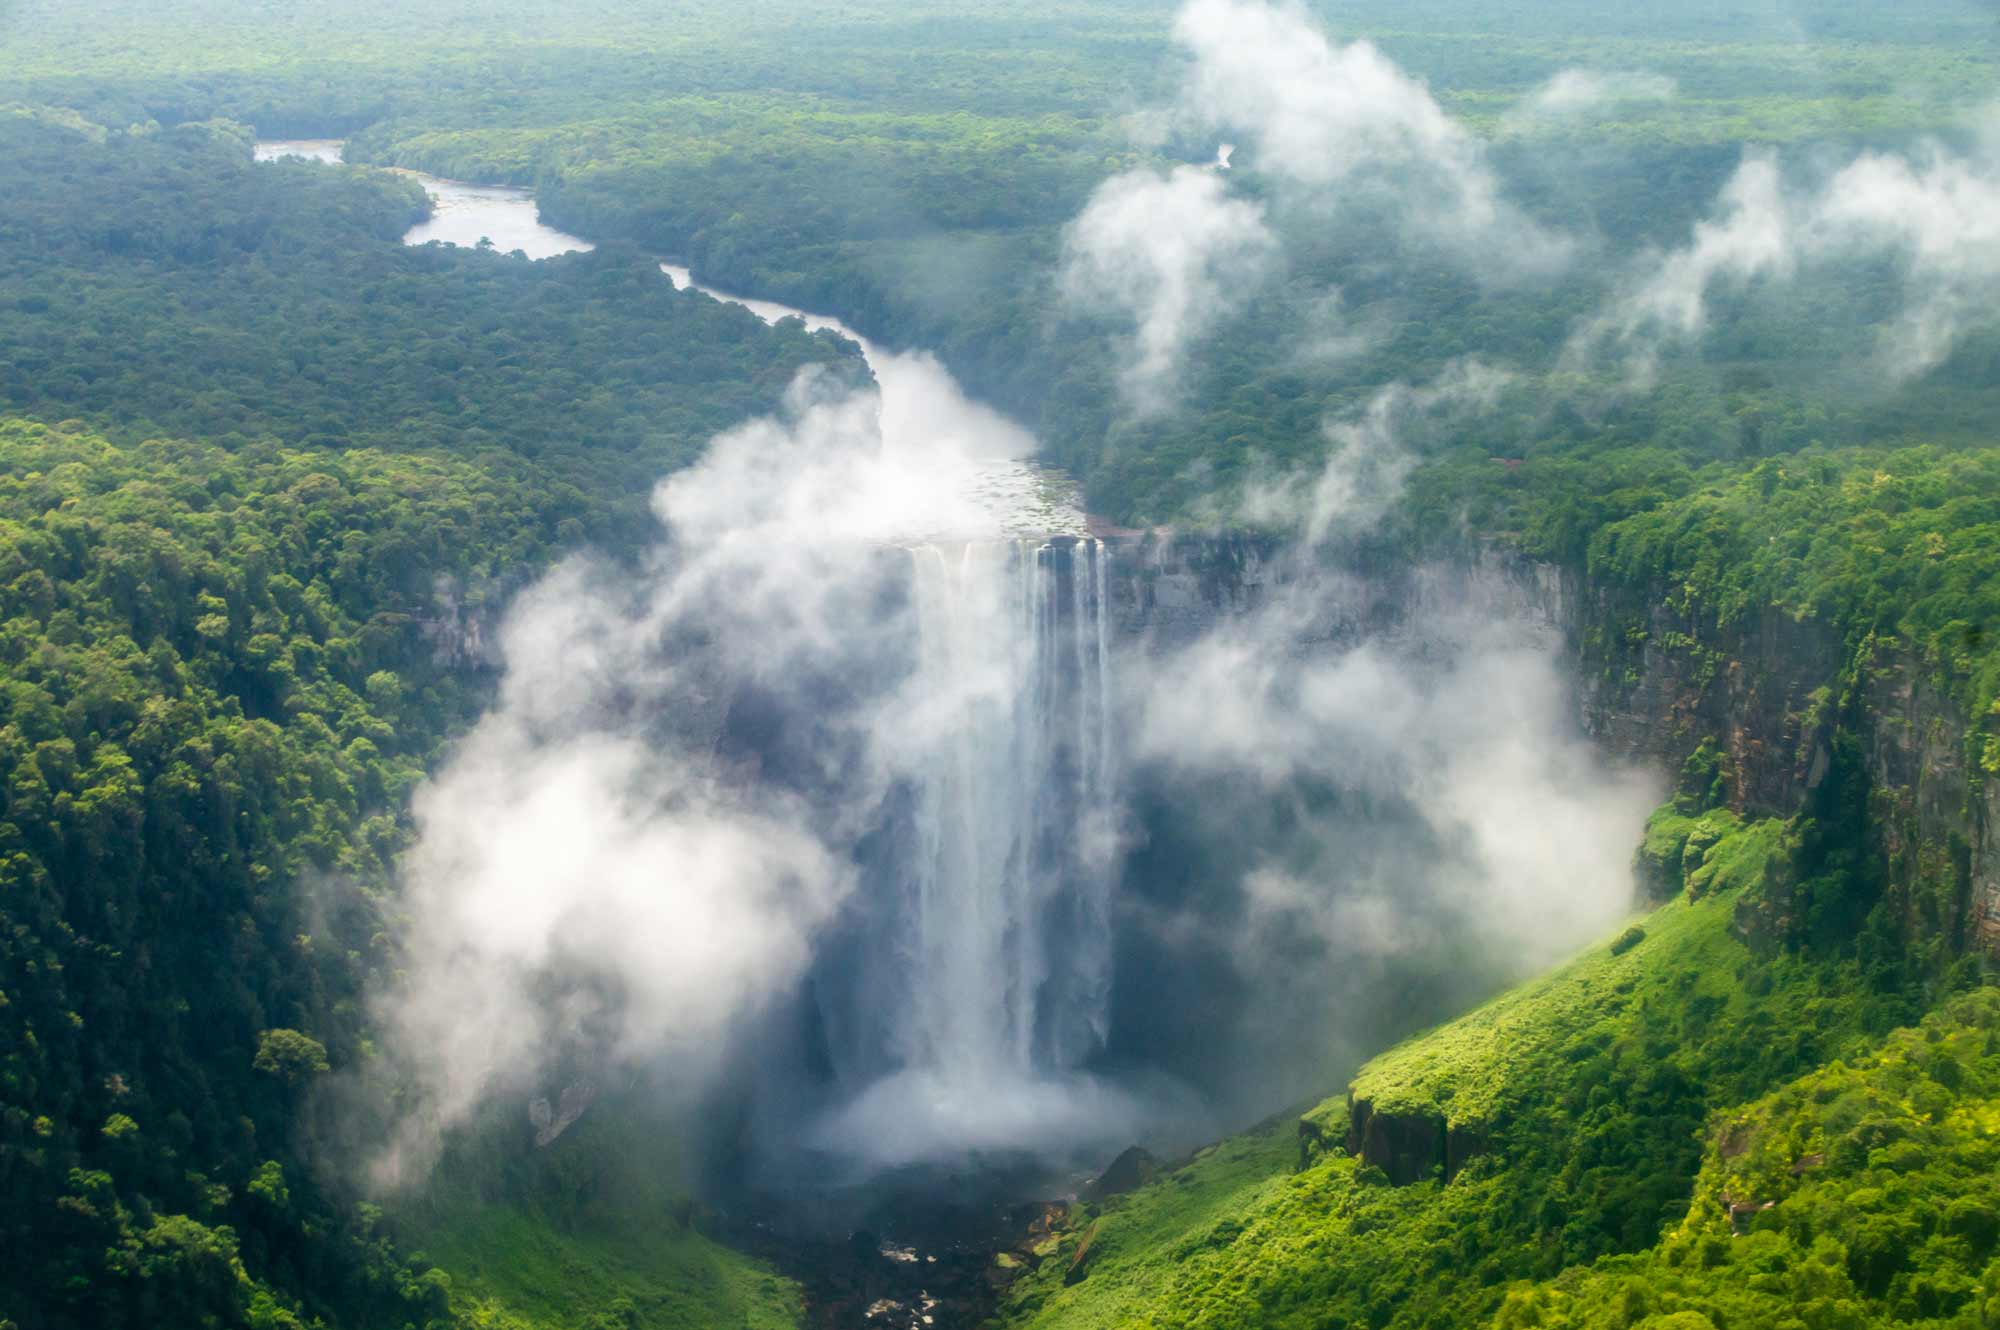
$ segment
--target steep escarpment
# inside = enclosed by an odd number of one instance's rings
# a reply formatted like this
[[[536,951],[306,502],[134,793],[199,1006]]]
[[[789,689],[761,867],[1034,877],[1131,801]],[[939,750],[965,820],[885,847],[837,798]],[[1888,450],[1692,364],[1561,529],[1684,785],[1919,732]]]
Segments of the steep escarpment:
[[[1684,791],[1745,816],[1802,816],[1808,879],[1815,861],[1845,853],[1910,944],[1938,963],[1976,943],[1990,951],[2000,939],[2000,802],[1994,651],[1988,632],[1996,594],[1990,561],[1991,462],[1904,449],[1743,478],[1721,494],[1700,494],[1601,530],[1585,563],[1562,571],[1559,613],[1578,664],[1582,721],[1601,743],[1684,773]],[[1791,937],[1811,926],[1805,905],[1780,893],[1763,924]]]
[[[1558,642],[1575,669],[1578,722],[1608,752],[1682,777],[1689,796],[1747,818],[1814,816],[1826,834],[1854,835],[1901,925],[1952,953],[1971,943],[2000,944],[2000,791],[1978,760],[1999,728],[1950,660],[1912,640],[1835,613],[1767,603],[1731,609],[1662,576],[1635,576],[1608,558],[1562,566],[1491,544],[1453,567],[1380,559],[1331,568],[1303,563],[1276,542],[1217,536],[1114,542],[1111,599],[1119,634],[1157,649],[1182,643],[1284,598],[1311,611],[1287,620],[1292,648],[1306,652],[1372,633],[1418,631],[1447,588]],[[1781,931],[1799,926],[1798,908],[1780,901],[1767,922]]]
[[[1748,819],[1804,817],[1815,824],[1808,860],[1845,852],[1902,929],[1944,959],[1971,944],[2000,945],[2000,713],[2000,660],[1988,626],[2000,610],[1992,496],[2000,487],[1991,458],[1918,449],[1843,452],[1757,467],[1717,486],[1605,525],[1582,550],[1558,560],[1540,559],[1507,542],[1486,542],[1450,570],[1384,555],[1310,567],[1275,542],[1229,537],[1114,541],[1112,600],[1123,635],[1170,646],[1281,598],[1310,610],[1288,620],[1295,649],[1418,624],[1452,592],[1553,635],[1576,670],[1575,708],[1582,727],[1608,751],[1683,777],[1685,796]],[[1792,934],[1809,923],[1780,883],[1763,925]]]

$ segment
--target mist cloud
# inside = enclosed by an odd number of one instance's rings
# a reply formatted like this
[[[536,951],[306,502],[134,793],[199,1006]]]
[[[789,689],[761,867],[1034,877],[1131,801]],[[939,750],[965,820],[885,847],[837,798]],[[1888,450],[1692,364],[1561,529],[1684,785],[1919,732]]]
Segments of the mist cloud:
[[[1990,322],[2000,294],[2000,148],[1991,133],[1963,153],[1932,142],[1906,154],[1867,151],[1813,184],[1788,183],[1775,154],[1765,150],[1748,152],[1708,218],[1697,224],[1687,245],[1643,259],[1617,299],[1579,329],[1566,354],[1572,367],[1608,358],[1623,362],[1630,377],[1649,381],[1665,349],[1700,337],[1708,329],[1713,293],[1761,280],[1786,281],[1804,273],[1872,258],[1890,258],[1897,264],[1902,309],[1877,337],[1877,367],[1896,383],[1925,374],[1943,361],[1968,329]]]
[[[1842,170],[1815,202],[1805,225],[1808,246],[1819,254],[1888,249],[1904,263],[1909,299],[1897,325],[1884,330],[1880,347],[1884,363],[1894,378],[1913,378],[1941,364],[1969,325],[1991,322],[2000,294],[2000,156],[1990,138],[1980,153],[1960,156],[1935,145],[1915,159],[1882,154],[1865,154]]]
[[[852,872],[810,834],[796,811],[771,795],[723,785],[695,764],[618,733],[541,734],[516,711],[503,711],[483,724],[415,805],[421,840],[410,862],[408,982],[392,1003],[389,1026],[399,1050],[411,1055],[426,1102],[377,1174],[392,1184],[427,1162],[435,1128],[462,1121],[491,1094],[527,1092],[566,1053],[593,1070],[605,1061],[667,1055],[705,1062],[714,1041],[804,968],[811,938],[849,889]],[[530,610],[515,619],[513,640],[553,628]],[[509,667],[536,672],[515,650]]]
[[[1062,289],[1067,300],[1080,307],[1108,309],[1131,318],[1135,327],[1121,381],[1127,401],[1139,415],[1152,415],[1172,404],[1186,349],[1199,334],[1235,308],[1269,268],[1278,247],[1259,205],[1229,197],[1221,173],[1183,165],[1163,174],[1146,169],[1121,175],[1102,185],[1066,232]]]
[[[1605,758],[1580,729],[1563,637],[1533,587],[1502,567],[1439,566],[1379,579],[1357,575],[1338,553],[1284,552],[1255,609],[1223,621],[1191,644],[1163,650],[1132,671],[1134,764],[1151,808],[1174,809],[1169,852],[1202,865],[1203,882],[1182,901],[1138,912],[1161,971],[1229,975],[1217,988],[1235,991],[1230,1008],[1181,1016],[1181,1028],[1220,1039],[1209,1077],[1245,1119],[1267,1111],[1272,1098],[1316,1095],[1360,1057],[1612,933],[1638,905],[1631,853],[1664,789],[1656,773]]]
[[[1602,109],[1638,103],[1671,101],[1678,96],[1678,84],[1671,77],[1642,71],[1597,71],[1580,68],[1563,69],[1530,93],[1504,117],[1504,127],[1517,131],[1544,124],[1577,118]]]
[[[1447,244],[1484,279],[1506,280],[1559,267],[1569,255],[1569,241],[1542,228],[1507,201],[1480,142],[1440,106],[1428,89],[1367,41],[1338,44],[1297,4],[1249,0],[1189,0],[1176,19],[1174,35],[1192,59],[1179,102],[1181,118],[1244,142],[1257,170],[1294,189],[1302,203],[1327,211],[1340,206],[1347,191],[1364,188],[1390,197],[1408,225]]]
[[[1149,138],[1171,123],[1192,134],[1218,136],[1233,147],[1232,165],[1248,164],[1275,188],[1282,206],[1323,219],[1362,199],[1389,206],[1403,227],[1441,246],[1483,281],[1503,283],[1553,272],[1568,261],[1573,242],[1533,221],[1507,200],[1481,143],[1443,110],[1431,93],[1369,42],[1336,43],[1299,4],[1250,0],[1188,0],[1172,29],[1189,62],[1175,104],[1164,117],[1145,120]],[[1231,172],[1184,167],[1165,173],[1144,167],[1102,184],[1067,232],[1062,288],[1072,305],[1128,316],[1136,324],[1124,379],[1126,404],[1139,415],[1156,414],[1172,403],[1171,385],[1189,346],[1214,328],[1271,269],[1281,246],[1263,206],[1230,194]],[[1315,343],[1336,350],[1342,343],[1322,335]]]
[[[997,540],[1002,530],[980,491],[993,462],[1018,446],[1018,433],[936,383],[924,390],[935,432],[922,442],[901,426],[886,438],[878,399],[809,372],[795,385],[784,414],[720,435],[701,463],[658,487],[662,544],[636,569],[580,558],[557,568],[512,607],[500,636],[505,669],[498,702],[414,800],[418,839],[405,864],[405,981],[378,1003],[392,1058],[416,1094],[392,1148],[376,1162],[377,1181],[389,1186],[422,1174],[444,1132],[492,1098],[524,1094],[550,1076],[662,1060],[682,1084],[697,1088],[716,1067],[729,1034],[804,975],[817,937],[856,886],[853,845],[912,746],[913,710],[894,696],[898,672],[883,656],[899,631],[881,591],[898,566],[884,544],[940,531]],[[814,697],[792,787],[717,754],[727,699],[747,683],[779,696],[823,678],[866,681],[843,695]]]
[[[1636,904],[1630,853],[1662,791],[1654,773],[1606,760],[1580,731],[1562,638],[1541,589],[1500,565],[1434,566],[1383,583],[1351,571],[1350,552],[1390,509],[1426,433],[1467,426],[1495,404],[1512,376],[1470,360],[1421,385],[1392,385],[1324,428],[1335,446],[1324,468],[1253,487],[1245,508],[1297,536],[1278,553],[1253,609],[1223,619],[1194,642],[1150,655],[1135,686],[1134,760],[1170,801],[1193,800],[1229,849],[1197,849],[1232,864],[1240,915],[1208,913],[1192,923],[1155,911],[1148,925],[1170,957],[1224,946],[1252,998],[1237,1037],[1297,1094],[1314,1092],[1341,1043],[1408,1028],[1384,996],[1416,981],[1470,1002],[1488,985],[1554,961],[1614,927]],[[1237,827],[1263,825],[1265,836],[1246,840]]]
[[[1387,637],[1363,634],[1344,645],[1301,651],[1325,616],[1326,580],[1302,576],[1273,605],[1158,663],[1146,698],[1138,744],[1141,758],[1209,779],[1252,780],[1274,800],[1300,780],[1337,787],[1369,800],[1407,802],[1447,852],[1412,883],[1423,853],[1412,846],[1380,878],[1342,837],[1331,838],[1306,862],[1260,862],[1243,880],[1253,910],[1246,945],[1254,958],[1263,927],[1308,928],[1348,957],[1415,953],[1444,941],[1440,918],[1458,927],[1472,918],[1480,935],[1527,965],[1551,961],[1616,924],[1634,905],[1630,852],[1660,791],[1650,775],[1603,761],[1576,727],[1556,634],[1533,619],[1500,578],[1434,569],[1429,606]]]
[[[1775,157],[1767,151],[1749,154],[1722,192],[1713,216],[1698,223],[1686,247],[1648,257],[1618,300],[1591,320],[1573,337],[1565,357],[1573,364],[1584,363],[1607,347],[1626,358],[1630,375],[1637,381],[1651,380],[1663,343],[1692,340],[1707,329],[1709,292],[1720,282],[1740,284],[1767,273],[1788,274],[1797,263],[1794,230]]]
[[[1451,362],[1432,382],[1418,387],[1396,382],[1378,390],[1359,411],[1326,419],[1321,429],[1331,449],[1330,457],[1316,468],[1253,479],[1226,518],[1227,523],[1279,528],[1302,535],[1307,545],[1314,548],[1334,538],[1355,535],[1378,522],[1400,495],[1404,480],[1418,459],[1410,446],[1411,435],[1434,431],[1440,424],[1492,407],[1514,375],[1474,358]]]

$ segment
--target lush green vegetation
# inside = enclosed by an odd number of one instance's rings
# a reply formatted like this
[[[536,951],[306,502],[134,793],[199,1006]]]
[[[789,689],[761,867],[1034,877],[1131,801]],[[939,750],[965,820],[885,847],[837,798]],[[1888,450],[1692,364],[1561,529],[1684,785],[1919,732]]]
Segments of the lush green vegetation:
[[[2000,605],[2000,463],[1989,437],[1955,446],[1807,447],[1766,458],[1695,463],[1665,447],[1617,447],[1596,456],[1550,454],[1501,468],[1463,451],[1449,454],[1417,474],[1404,516],[1404,539],[1419,543],[1456,540],[1468,532],[1497,535],[1520,549],[1586,573],[1595,586],[1629,588],[1641,604],[1659,603],[1699,629],[1742,631],[1764,614],[1820,626],[1845,646],[1840,668],[1823,681],[1837,704],[1875,665],[1899,659],[1942,684],[1966,711],[1970,766],[1999,771],[1992,720],[2000,693],[2000,643],[1993,631]],[[1691,640],[1656,644],[1670,650],[1715,651]]]
[[[1658,581],[1672,605],[1727,623],[1767,609],[1836,626],[1871,652],[1906,643],[1927,669],[1956,685],[1973,718],[1985,716],[2000,695],[2000,646],[1990,627],[2000,620],[2000,453],[1989,447],[1958,454],[1929,447],[1802,454],[1770,459],[1749,468],[1715,468],[1697,475],[1685,497],[1610,525],[1593,538],[1590,568],[1604,578]],[[2000,775],[1999,753],[1983,735],[1980,752],[1989,772]]]
[[[154,1325],[780,1326],[797,1318],[797,1290],[714,1240],[610,1113],[538,1155],[500,1122],[391,1214],[360,1205],[332,1176],[379,1123],[351,1081],[372,1064],[362,993],[395,957],[374,893],[405,837],[405,796],[485,697],[451,643],[467,615],[565,548],[643,523],[645,487],[818,360],[856,368],[847,347],[670,290],[649,256],[685,258],[709,281],[836,313],[885,342],[935,348],[974,390],[1029,422],[1102,513],[1133,522],[1224,512],[1245,484],[1322,461],[1325,421],[1473,352],[1517,373],[1479,433],[1430,439],[1391,534],[1406,547],[1499,538],[1719,633],[1777,615],[1825,626],[1845,652],[1824,692],[1832,776],[1791,822],[1732,812],[1728,765],[1706,747],[1639,847],[1643,873],[1670,902],[1574,964],[1368,1064],[1352,1091],[1379,1118],[1454,1138],[1450,1173],[1402,1186],[1342,1151],[1348,1102],[1322,1104],[1305,1167],[1291,1121],[1218,1144],[1138,1193],[1084,1211],[1010,1292],[1012,1325],[1718,1326],[1994,1323],[1996,999],[1982,992],[1882,1042],[1974,979],[1943,905],[1892,900],[1855,739],[1870,669],[1893,660],[1963,706],[1968,770],[2000,776],[2000,473],[1993,449],[2000,339],[1976,332],[1938,372],[1902,390],[1856,384],[1847,371],[1895,301],[1889,273],[1872,269],[1717,294],[1710,337],[1665,360],[1655,387],[1620,394],[1561,363],[1567,338],[1618,284],[1614,255],[1682,240],[1750,141],[1835,154],[1957,128],[1962,106],[1991,92],[2000,52],[1990,12],[1968,2],[1631,5],[1456,0],[1321,6],[1336,33],[1375,37],[1481,137],[1526,212],[1591,237],[1591,260],[1542,286],[1487,286],[1387,216],[1292,214],[1246,159],[1232,180],[1274,207],[1289,266],[1194,350],[1180,413],[1138,422],[1117,406],[1114,326],[1060,312],[1053,274],[1063,225],[1109,173],[1213,152],[1191,137],[1139,149],[1125,119],[1172,89],[1165,0],[1054,0],[997,14],[972,2],[735,5],[448,3],[22,0],[0,4],[0,407],[58,425],[0,418],[0,1286],[0,1314],[28,1330]],[[349,135],[351,160],[532,185],[553,221],[606,243],[548,263],[397,244],[423,200],[393,173],[249,163],[251,135]],[[1576,66],[1671,77],[1681,94],[1566,126],[1510,115],[1543,79]],[[1337,357],[1312,347],[1355,328],[1367,336]]]
[[[790,1280],[713,1238],[720,1221],[689,1198],[676,1148],[685,1125],[659,1119],[658,1086],[644,1085],[597,1106],[547,1148],[529,1149],[518,1112],[493,1113],[478,1131],[463,1136],[425,1185],[399,1199],[391,1212],[395,1225],[451,1276],[454,1313],[468,1330],[677,1330],[681,1327],[725,1326],[732,1330],[790,1330],[800,1322],[800,1289]]]
[[[1470,351],[1528,373],[1512,423],[1489,432],[1487,456],[1521,457],[1667,441],[1692,462],[1879,439],[1911,425],[1955,435],[1992,412],[1990,351],[1958,369],[1951,401],[1927,391],[1878,400],[1828,379],[1825,364],[1882,314],[1872,283],[1726,311],[1712,352],[1676,366],[1658,390],[1587,421],[1543,408],[1579,385],[1544,381],[1574,323],[1606,294],[1610,270],[1590,262],[1550,290],[1489,288],[1413,240],[1393,218],[1284,216],[1289,271],[1197,348],[1180,414],[1137,423],[1118,410],[1109,326],[1055,315],[1059,230],[1106,175],[1144,160],[1206,159],[1214,143],[1172,139],[1156,153],[1135,148],[1127,116],[1168,97],[1176,77],[1166,0],[1071,0],[994,14],[969,3],[762,6],[754,23],[730,5],[679,4],[670,15],[624,0],[567,6],[559,23],[531,5],[459,2],[390,12],[367,0],[279,10],[234,0],[193,5],[16,4],[0,74],[22,102],[70,106],[107,125],[233,117],[269,135],[346,134],[352,159],[532,185],[558,225],[684,259],[712,283],[834,313],[881,341],[936,349],[971,388],[1034,426],[1053,460],[1083,479],[1096,510],[1129,522],[1208,512],[1256,471],[1316,462],[1326,447],[1317,425],[1392,380],[1421,381]],[[1891,142],[1958,127],[1964,106],[1988,95],[2000,51],[1989,15],[1956,0],[1884,7],[1820,0],[1777,16],[1748,4],[1605,7],[1574,0],[1528,8],[1440,0],[1417,5],[1320,6],[1330,31],[1376,39],[1494,148],[1503,176],[1531,214],[1608,242],[1605,255],[1683,239],[1749,143]],[[1507,114],[1552,74],[1572,67],[1641,71],[1676,82],[1681,95],[1566,124],[1525,123]],[[1369,345],[1332,361],[1308,354],[1316,337],[1361,330]],[[1268,190],[1246,161],[1240,187],[1255,196]]]
[[[227,124],[134,134],[93,132],[46,116],[2,116],[0,402],[68,424],[0,420],[0,652],[6,666],[0,729],[0,1196],[6,1314],[23,1326],[442,1324],[468,1311],[443,1274],[394,1245],[394,1227],[339,1182],[375,1108],[350,1085],[369,1065],[364,989],[393,970],[394,935],[374,897],[406,837],[408,793],[487,699],[490,679],[460,639],[513,586],[581,539],[627,533],[645,521],[646,482],[690,457],[713,431],[773,405],[802,364],[851,361],[852,348],[672,290],[643,257],[610,253],[539,264],[501,255],[399,246],[422,199],[391,175],[250,164],[248,138]],[[692,1232],[607,1285],[636,1300],[640,1324],[697,1324],[718,1307],[788,1315],[749,1266]],[[521,1324],[580,1324],[530,1306]]]
[[[1609,1259],[1547,1285],[1511,1291],[1494,1323],[1501,1330],[1534,1327],[1562,1330],[1643,1325],[1689,1330],[1755,1325],[1797,1330],[1844,1327],[1986,1327],[2000,1319],[2000,1266],[1995,1257],[2000,1197],[1995,1196],[1996,1135],[2000,1135],[2000,991],[1985,988],[1951,1003],[1850,1066],[1839,1061],[1708,1123],[1703,1161],[1686,1216],[1651,1253]]]
[[[643,256],[613,249],[537,262],[447,247],[404,248],[398,239],[424,208],[421,190],[402,177],[286,163],[252,165],[247,130],[207,124],[154,133],[87,133],[37,117],[0,115],[0,282],[0,403],[45,419],[90,418],[133,438],[158,431],[219,440],[275,438],[306,446],[440,449],[505,470],[532,459],[551,502],[586,523],[639,515],[650,482],[693,457],[716,431],[772,406],[803,363],[843,361],[853,348],[794,326],[772,330],[742,309],[676,291]]]
[[[305,1108],[324,1073],[364,1057],[360,987],[384,945],[360,882],[381,879],[401,838],[398,807],[447,730],[477,706],[479,688],[433,664],[434,577],[481,577],[480,558],[536,558],[556,537],[518,481],[442,457],[154,442],[121,447],[93,434],[10,421],[0,425],[6,687],[0,758],[8,793],[0,925],[6,983],[0,1006],[0,1157],[11,1314],[30,1325],[291,1324],[292,1309],[346,1321],[423,1320],[446,1306],[438,1288],[391,1257],[363,1215],[342,1213],[319,1185],[316,1159],[327,1141]]]
[[[1834,1059],[1854,1057],[1923,1008],[1922,986],[1851,946],[1842,954],[1745,944],[1736,917],[1790,858],[1777,822],[1743,825],[1711,812],[1686,878],[1694,893],[1655,910],[1635,945],[1622,938],[1370,1063],[1355,1077],[1351,1097],[1404,1122],[1434,1123],[1475,1147],[1454,1175],[1394,1187],[1380,1170],[1337,1147],[1348,1129],[1349,1100],[1331,1100],[1305,1117],[1324,1135],[1301,1168],[1299,1139],[1287,1122],[1212,1149],[1137,1193],[1079,1213],[1059,1249],[1011,1292],[1004,1324],[1076,1327],[1166,1324],[1221,1327],[1478,1325],[1498,1311],[1510,1280],[1547,1277],[1611,1254],[1644,1250],[1683,1212],[1702,1161],[1697,1133],[1712,1115]],[[1667,810],[1655,836],[1688,835],[1703,819]]]
[[[370,1064],[363,987],[394,965],[394,940],[374,895],[404,839],[406,798],[448,736],[485,702],[487,682],[452,639],[498,574],[544,563],[577,518],[534,473],[434,454],[151,441],[123,446],[84,430],[0,420],[0,522],[4,522],[0,639],[7,675],[0,715],[0,776],[8,793],[0,856],[0,1223],[9,1312],[22,1326],[440,1324],[474,1312],[494,1324],[581,1325],[536,1303],[507,1321],[507,1283],[454,1303],[449,1278],[393,1246],[381,1215],[339,1182],[372,1121],[373,1101],[335,1088]],[[603,1284],[647,1312],[632,1324],[695,1324],[689,1305],[758,1308],[770,1324],[791,1295],[691,1230]],[[637,1258],[615,1238],[550,1238],[628,1265]],[[468,591],[457,611],[438,597],[440,578]]]

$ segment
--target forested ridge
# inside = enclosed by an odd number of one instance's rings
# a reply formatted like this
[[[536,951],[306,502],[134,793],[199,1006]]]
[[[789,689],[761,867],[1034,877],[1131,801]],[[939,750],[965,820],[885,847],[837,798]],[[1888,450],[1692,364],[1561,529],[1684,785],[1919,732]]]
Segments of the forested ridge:
[[[363,983],[389,961],[373,896],[402,838],[400,807],[445,735],[479,705],[480,681],[437,667],[423,624],[438,613],[433,578],[483,576],[480,558],[546,555],[559,516],[519,483],[443,457],[160,442],[119,447],[88,431],[6,422],[6,709],[0,740],[6,774],[4,1108],[8,1314],[24,1325],[295,1324],[289,1306],[351,1324],[442,1317],[446,1292],[392,1255],[357,1211],[324,1193],[323,1130],[303,1110],[325,1075],[364,1056]]]
[[[397,176],[251,163],[248,132],[224,123],[126,135],[42,116],[4,116],[0,399],[17,415],[0,418],[5,696],[0,745],[7,795],[0,894],[0,1263],[8,1271],[0,1318],[20,1326],[445,1324],[484,1313],[406,1246],[349,1183],[368,1116],[388,1108],[373,1088],[366,992],[393,973],[395,924],[383,891],[408,833],[408,794],[488,700],[493,680],[477,634],[509,592],[562,552],[640,528],[649,480],[692,457],[712,432],[774,405],[802,364],[861,374],[850,347],[676,291],[642,255],[610,252],[550,263],[397,243],[424,201]],[[729,1260],[690,1231],[665,1272],[678,1279]]]

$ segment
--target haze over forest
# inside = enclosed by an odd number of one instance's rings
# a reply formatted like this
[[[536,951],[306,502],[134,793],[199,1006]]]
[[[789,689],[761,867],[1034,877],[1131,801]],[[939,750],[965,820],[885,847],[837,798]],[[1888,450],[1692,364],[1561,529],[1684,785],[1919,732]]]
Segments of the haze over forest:
[[[10,0],[0,14],[0,1330],[111,1328],[1422,1327],[1697,1329],[2000,1326],[2000,845],[2000,19],[1980,0],[1308,4],[1290,0],[760,3]]]

